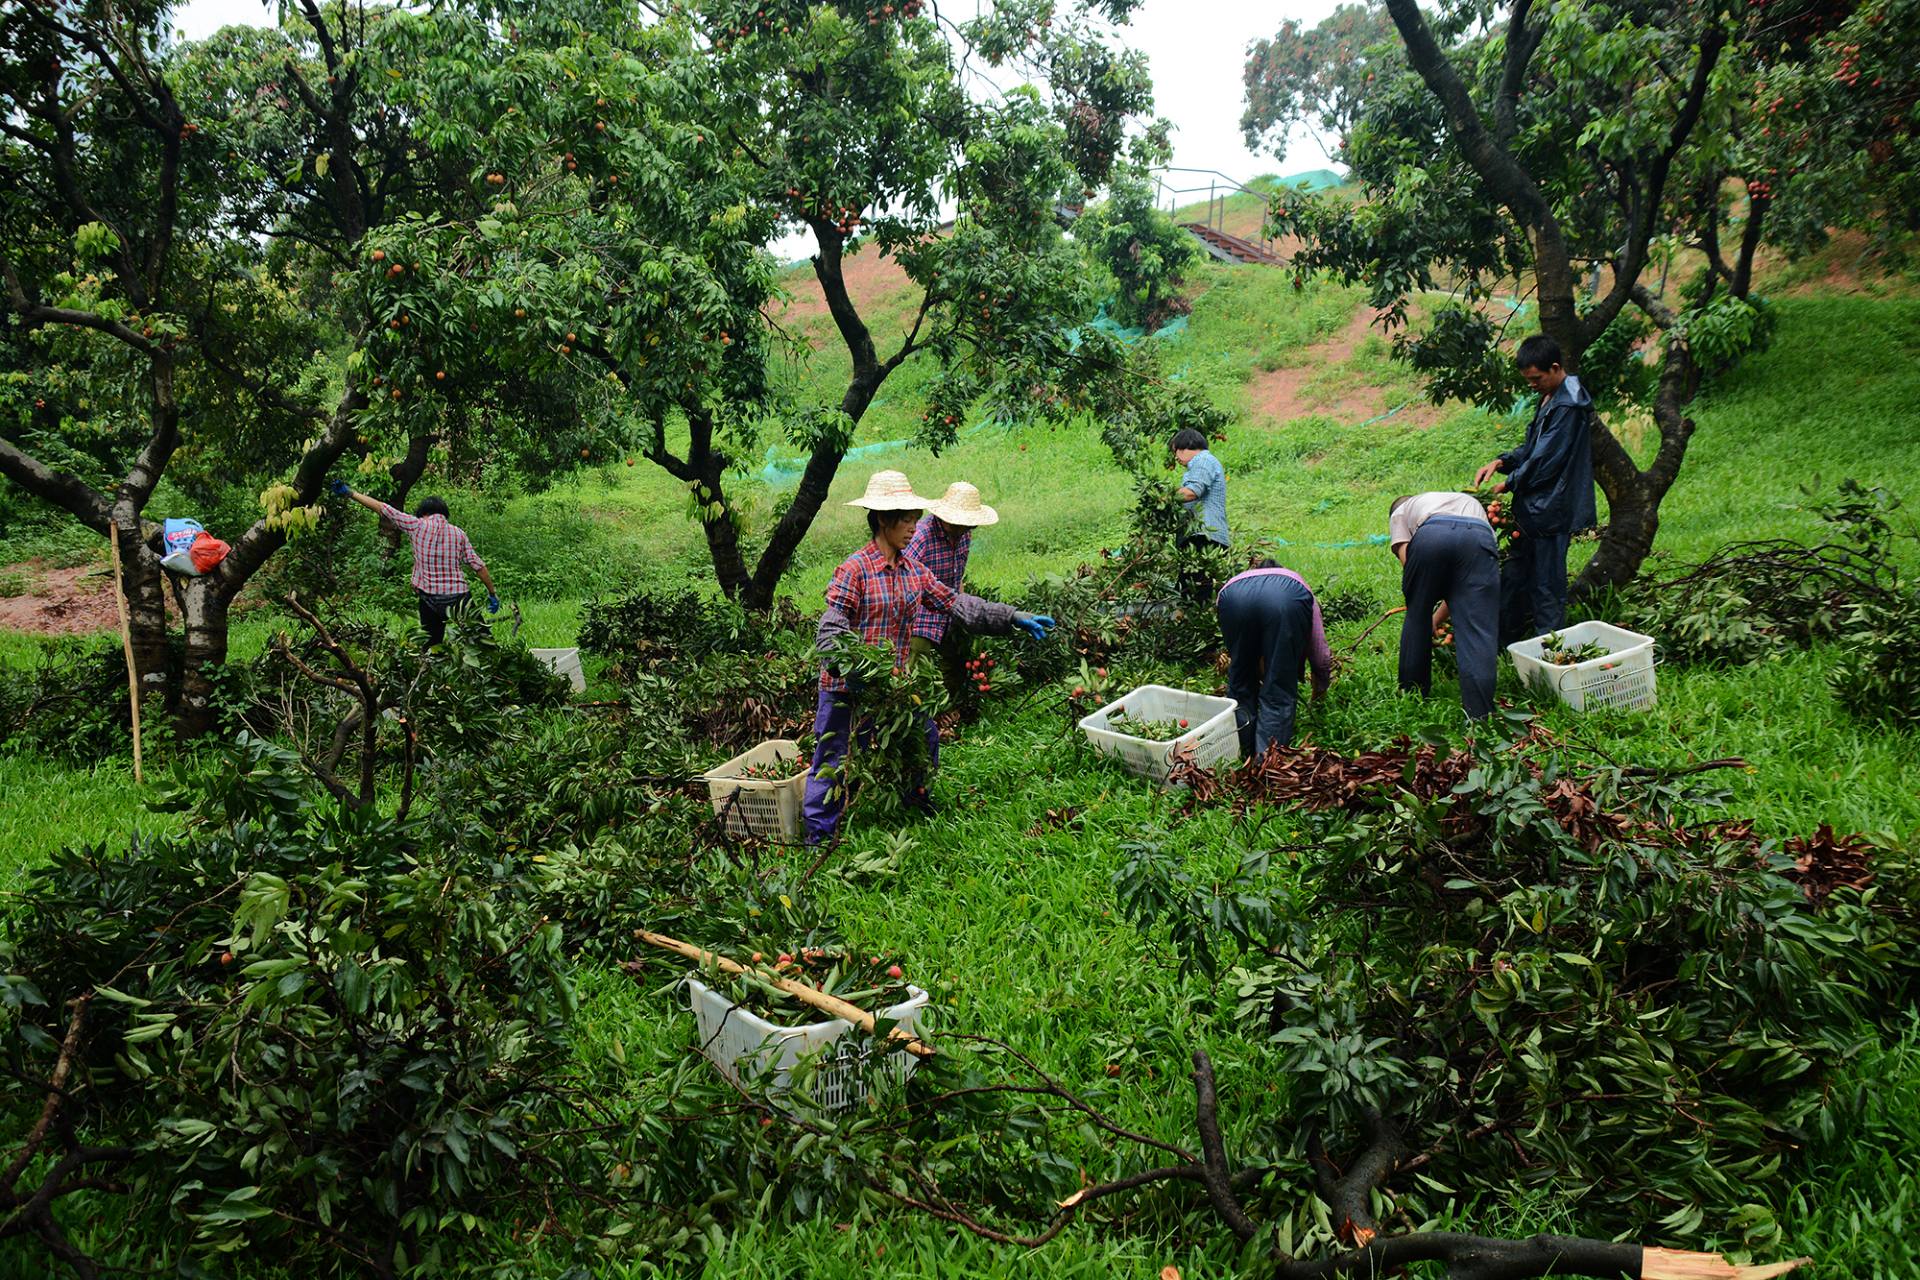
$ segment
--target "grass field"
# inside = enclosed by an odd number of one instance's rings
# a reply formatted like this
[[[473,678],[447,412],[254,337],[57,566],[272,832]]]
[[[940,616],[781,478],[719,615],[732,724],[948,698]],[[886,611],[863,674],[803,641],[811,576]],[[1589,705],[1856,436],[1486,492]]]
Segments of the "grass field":
[[[1181,1062],[1196,1044],[1220,1063],[1228,1138],[1262,1122],[1259,1100],[1273,1080],[1274,1050],[1231,1033],[1204,982],[1177,977],[1172,956],[1116,917],[1109,882],[1128,833],[1171,825],[1165,801],[1071,748],[1059,712],[1040,707],[987,719],[946,752],[936,791],[942,816],[911,828],[892,874],[831,885],[827,904],[849,935],[910,956],[932,985],[945,1024],[1001,1035],[1144,1131],[1174,1137],[1192,1122]],[[1802,485],[1851,477],[1920,499],[1920,427],[1906,383],[1920,349],[1920,302],[1793,298],[1782,303],[1774,347],[1707,391],[1692,410],[1700,426],[1685,473],[1664,507],[1660,554],[1684,560],[1735,538],[1814,532],[1813,518],[1796,509]],[[1834,705],[1823,684],[1831,655],[1817,650],[1731,671],[1662,668],[1659,706],[1647,714],[1547,719],[1620,760],[1671,762],[1740,755],[1752,768],[1729,778],[1736,809],[1773,834],[1804,833],[1820,823],[1920,839],[1920,739],[1857,723]],[[1393,416],[1369,425],[1317,413],[1274,422],[1246,412],[1221,447],[1237,544],[1266,539],[1315,586],[1370,591],[1382,608],[1397,602],[1398,566],[1370,537],[1384,531],[1387,500],[1406,490],[1459,487],[1520,428],[1457,406],[1419,427]],[[928,491],[965,477],[1001,511],[1001,524],[978,535],[969,577],[997,590],[1082,562],[1123,535],[1129,497],[1124,479],[1091,433],[975,430],[941,458],[907,445],[845,467],[788,580],[793,595],[811,609],[833,565],[861,541],[859,513],[840,506],[884,460]],[[583,595],[633,582],[698,582],[705,553],[676,486],[646,465],[610,467],[543,494],[501,500],[456,494],[456,513],[524,612],[531,644],[571,644]],[[1818,1257],[1821,1277],[1920,1274],[1920,1250],[1904,1226],[1920,1215],[1920,1023],[1859,1061],[1830,1103],[1856,1140],[1807,1150],[1763,1196],[1782,1208],[1790,1249]],[[1234,1273],[1229,1250],[1167,1239],[1149,1210],[1122,1235],[1073,1230],[1037,1258],[959,1237],[921,1219],[838,1227],[776,1218],[732,1235],[711,1275],[1150,1276],[1172,1262],[1190,1278]],[[1358,297],[1331,289],[1295,296],[1281,273],[1205,267],[1191,323],[1167,354],[1227,405],[1243,408],[1250,378],[1303,358],[1351,319]],[[82,770],[0,755],[0,894],[62,842],[118,840],[167,820],[146,812],[123,759]],[[1461,732],[1451,685],[1426,702],[1394,689],[1391,624],[1367,642],[1326,703],[1305,714],[1303,732],[1326,744],[1357,749],[1424,728]],[[684,1053],[690,1022],[610,970],[587,974],[582,1067],[615,1079],[615,1056]],[[1375,387],[1390,401],[1415,390],[1378,342],[1363,342],[1324,376]],[[917,410],[912,374],[892,383],[861,429],[862,444],[907,439]],[[1575,1226],[1545,1204],[1461,1203],[1462,1219],[1498,1231]],[[1230,857],[1235,838],[1220,811],[1181,824],[1172,838],[1199,865]],[[1027,835],[1048,810],[1073,805],[1085,814],[1080,829]],[[272,622],[259,614],[240,623],[236,650],[257,653]],[[613,1258],[604,1275],[653,1275],[644,1258]],[[0,659],[22,662],[32,644],[0,643]],[[853,833],[854,848],[879,851],[883,832]],[[32,1264],[0,1245],[0,1271]],[[1364,623],[1335,627],[1335,648],[1352,641]]]

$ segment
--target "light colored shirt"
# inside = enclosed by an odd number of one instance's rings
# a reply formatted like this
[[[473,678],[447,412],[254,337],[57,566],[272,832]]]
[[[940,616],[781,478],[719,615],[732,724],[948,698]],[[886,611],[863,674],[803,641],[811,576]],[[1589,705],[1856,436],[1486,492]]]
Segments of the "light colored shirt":
[[[1196,496],[1185,504],[1189,511],[1198,510],[1205,535],[1223,546],[1230,545],[1226,512],[1226,478],[1223,466],[1211,452],[1203,449],[1190,460],[1180,485]]]
[[[1460,492],[1428,492],[1412,496],[1391,514],[1389,522],[1389,548],[1395,548],[1410,542],[1420,527],[1428,520],[1436,516],[1453,516],[1488,523],[1484,508],[1475,496]]]

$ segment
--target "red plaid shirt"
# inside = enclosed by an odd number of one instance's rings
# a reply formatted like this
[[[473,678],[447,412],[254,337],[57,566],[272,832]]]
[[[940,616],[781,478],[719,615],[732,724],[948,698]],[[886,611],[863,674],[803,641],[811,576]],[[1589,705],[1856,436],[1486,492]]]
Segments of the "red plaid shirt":
[[[383,503],[382,514],[408,535],[412,544],[413,562],[411,585],[422,592],[435,595],[457,595],[469,590],[462,568],[463,564],[478,569],[486,568],[463,530],[450,524],[444,516],[433,515],[422,518],[409,515]]]
[[[962,526],[942,526],[938,518],[930,515],[921,519],[905,553],[919,561],[942,583],[957,591],[963,582],[973,529]],[[923,606],[918,612],[910,634],[938,643],[943,640],[949,620],[949,615]],[[958,536],[949,536],[949,528]]]
[[[907,553],[890,565],[877,544],[871,542],[837,568],[826,591],[826,602],[846,616],[863,644],[893,646],[897,669],[906,666],[912,624],[923,604],[942,612],[951,608],[957,592],[937,579],[926,567]],[[820,688],[829,693],[847,689],[846,681],[823,665]]]

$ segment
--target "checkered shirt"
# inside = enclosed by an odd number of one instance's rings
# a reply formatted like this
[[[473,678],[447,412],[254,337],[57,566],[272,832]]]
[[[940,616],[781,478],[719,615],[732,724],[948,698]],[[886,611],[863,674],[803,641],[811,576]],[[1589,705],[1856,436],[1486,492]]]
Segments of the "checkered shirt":
[[[951,526],[958,534],[952,538],[933,515],[922,517],[905,553],[918,560],[942,583],[957,591],[962,587],[973,529],[962,526]],[[911,634],[939,644],[944,638],[949,620],[946,613],[922,607],[916,616]]]
[[[889,564],[878,546],[871,542],[836,568],[826,592],[827,605],[838,609],[848,618],[863,644],[893,646],[898,669],[907,663],[912,624],[925,601],[941,612],[951,607],[958,593],[940,581],[920,561],[904,553],[895,564]],[[826,693],[846,690],[846,681],[823,665],[820,686]]]
[[[463,530],[450,524],[444,516],[415,517],[381,503],[382,514],[408,535],[412,545],[413,561],[411,585],[422,592],[437,595],[456,595],[470,590],[461,568],[463,564],[477,570],[486,568]]]

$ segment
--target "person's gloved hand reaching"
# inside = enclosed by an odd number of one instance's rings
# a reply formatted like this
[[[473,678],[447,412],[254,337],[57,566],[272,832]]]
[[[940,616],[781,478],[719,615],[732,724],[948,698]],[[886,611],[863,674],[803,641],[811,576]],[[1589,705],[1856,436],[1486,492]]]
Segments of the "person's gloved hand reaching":
[[[346,496],[351,493],[351,487],[344,481],[337,478],[329,482],[329,489],[335,496]]]
[[[487,598],[487,610],[490,615],[499,613],[502,606],[499,597],[495,594],[490,593]]]
[[[1014,617],[1014,626],[1024,631],[1033,639],[1044,640],[1050,630],[1055,624],[1055,620],[1049,616],[1030,613],[1016,610]]]

